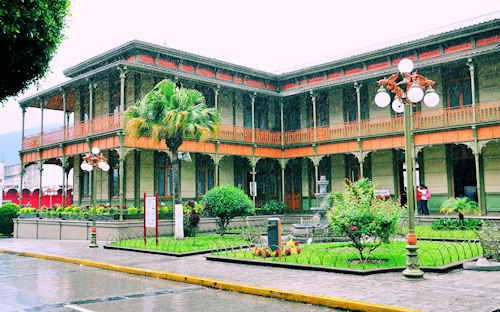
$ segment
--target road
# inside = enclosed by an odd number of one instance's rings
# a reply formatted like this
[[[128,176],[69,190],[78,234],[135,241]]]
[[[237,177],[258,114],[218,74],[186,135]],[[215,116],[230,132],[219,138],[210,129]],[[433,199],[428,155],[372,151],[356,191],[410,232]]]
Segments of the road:
[[[0,254],[0,311],[80,311],[84,312],[95,311],[208,311],[271,311],[275,312],[286,311],[336,311],[328,308],[219,290],[195,285],[133,275],[55,261],[4,254]]]

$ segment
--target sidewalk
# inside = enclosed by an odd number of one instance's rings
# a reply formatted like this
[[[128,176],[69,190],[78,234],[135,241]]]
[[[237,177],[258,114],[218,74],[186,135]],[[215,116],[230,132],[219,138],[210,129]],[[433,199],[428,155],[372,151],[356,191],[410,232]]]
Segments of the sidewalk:
[[[99,242],[100,248],[90,249],[86,241],[33,240],[21,239],[1,239],[0,249],[54,255],[134,267],[195,276],[230,282],[340,298],[426,311],[462,311],[489,312],[500,308],[498,297],[500,293],[500,272],[485,272],[457,270],[444,274],[426,273],[424,281],[410,281],[403,279],[400,273],[388,273],[365,276],[358,276],[336,273],[317,272],[226,263],[212,262],[205,260],[203,255],[180,258],[115,250],[106,250],[102,248],[103,242]]]

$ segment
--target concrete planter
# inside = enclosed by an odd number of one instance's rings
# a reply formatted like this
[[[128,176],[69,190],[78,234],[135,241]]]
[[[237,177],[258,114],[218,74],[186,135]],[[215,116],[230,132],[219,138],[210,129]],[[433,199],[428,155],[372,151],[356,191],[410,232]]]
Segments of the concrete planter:
[[[92,225],[92,220],[73,220],[51,219],[24,219],[19,218],[13,219],[14,223],[14,238],[39,239],[83,240],[90,240]],[[98,240],[103,241],[113,240],[120,236],[138,237],[142,235],[144,230],[142,220],[125,221],[121,222],[112,220],[104,221],[97,219],[96,222]],[[242,228],[248,225],[253,226],[263,226],[267,225],[267,219],[271,216],[249,216],[246,221],[241,218],[236,218],[231,221],[228,229]],[[284,225],[289,224],[310,222],[311,215],[278,215]],[[158,220],[159,230],[159,235],[173,235],[174,231],[174,220]],[[216,228],[215,218],[201,218],[199,225],[199,233],[213,232]]]

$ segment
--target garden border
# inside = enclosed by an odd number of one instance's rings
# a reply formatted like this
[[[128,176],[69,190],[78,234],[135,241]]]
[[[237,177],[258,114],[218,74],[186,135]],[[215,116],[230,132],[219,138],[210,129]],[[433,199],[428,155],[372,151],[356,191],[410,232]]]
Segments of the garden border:
[[[139,252],[151,254],[156,254],[168,256],[181,257],[191,256],[196,255],[205,254],[213,252],[221,252],[233,249],[232,247],[228,247],[217,249],[209,249],[187,252],[172,252],[157,250],[137,248],[120,246],[104,245],[103,248],[106,249],[122,250],[126,251]],[[252,245],[243,245],[241,246],[237,246],[243,248],[248,248]]]
[[[316,271],[336,273],[340,273],[358,275],[366,276],[368,275],[393,272],[401,272],[406,268],[402,266],[382,268],[368,269],[365,270],[361,269],[357,269],[312,265],[292,263],[286,263],[271,261],[248,259],[236,258],[221,256],[205,256],[205,260],[223,262],[244,264],[265,266],[286,268],[291,269],[295,269]],[[469,258],[441,266],[434,267],[424,266],[420,267],[422,271],[434,273],[446,273],[455,269],[463,268],[463,263],[474,261],[480,258],[480,256]]]

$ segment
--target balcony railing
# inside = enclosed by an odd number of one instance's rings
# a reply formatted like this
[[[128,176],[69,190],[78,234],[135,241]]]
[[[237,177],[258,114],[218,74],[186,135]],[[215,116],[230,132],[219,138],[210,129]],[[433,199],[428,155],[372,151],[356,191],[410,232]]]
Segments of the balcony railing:
[[[474,112],[476,122],[500,121],[500,101],[477,104],[475,112],[471,106],[450,109],[450,108],[413,113],[413,128],[417,130],[424,129],[431,129],[470,124],[474,122]],[[388,117],[383,118],[364,120],[360,123],[360,130],[357,122],[343,123],[317,127],[316,137],[317,141],[327,141],[339,139],[357,137],[361,131],[361,136],[368,136],[404,132],[404,117]],[[48,145],[85,136],[116,130],[120,128],[120,113],[97,117],[92,120],[92,132],[90,132],[90,121],[81,122],[67,127],[44,132],[42,145]],[[219,133],[217,138],[223,140],[252,143],[252,128],[232,125],[221,125]],[[309,128],[284,132],[284,144],[301,144],[314,142],[314,128]],[[281,132],[264,129],[255,129],[255,143],[277,145],[281,145]],[[27,149],[40,146],[40,134],[24,137],[23,149]]]
[[[97,134],[119,129],[120,127],[120,114],[118,113],[101,116],[92,119],[92,133],[90,133],[90,122],[88,121],[78,122],[65,128],[63,127],[48,131],[44,131],[42,137],[42,145],[48,145],[64,141],[87,136],[93,134]],[[37,134],[23,138],[23,150],[40,146],[40,134]]]

